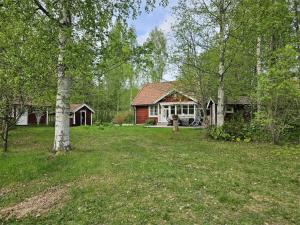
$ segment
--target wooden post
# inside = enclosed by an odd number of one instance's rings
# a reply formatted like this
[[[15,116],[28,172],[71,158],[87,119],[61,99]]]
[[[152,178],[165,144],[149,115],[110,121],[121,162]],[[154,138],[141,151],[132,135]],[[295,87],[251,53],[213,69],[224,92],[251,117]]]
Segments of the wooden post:
[[[173,132],[178,132],[179,130],[179,123],[178,119],[179,121],[178,115],[172,115],[173,123]]]

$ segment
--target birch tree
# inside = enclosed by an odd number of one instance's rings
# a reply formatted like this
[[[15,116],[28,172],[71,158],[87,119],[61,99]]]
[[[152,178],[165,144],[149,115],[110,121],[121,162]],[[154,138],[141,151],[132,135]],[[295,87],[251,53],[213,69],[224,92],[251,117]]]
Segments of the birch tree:
[[[167,60],[167,41],[165,36],[163,32],[156,27],[150,32],[149,36],[144,44],[146,46],[151,49],[150,54],[147,54],[148,59],[150,63],[148,65],[145,72],[146,74],[146,80],[147,78],[151,80],[151,82],[158,82],[162,80]]]
[[[180,1],[178,5],[180,6],[184,5],[184,10],[188,18],[192,18],[192,22],[200,31],[204,31],[204,34],[200,34],[198,30],[198,34],[202,36],[199,41],[202,42],[200,46],[198,46],[198,50],[202,48],[202,51],[213,45],[217,46],[218,50],[218,64],[217,75],[219,80],[218,83],[218,89],[217,94],[218,98],[217,115],[217,126],[222,126],[224,123],[224,81],[225,75],[230,65],[229,65],[228,61],[226,54],[226,46],[230,38],[231,21],[233,16],[234,9],[237,2],[228,0],[218,0],[204,1],[206,0],[198,1],[193,0],[189,1]]]

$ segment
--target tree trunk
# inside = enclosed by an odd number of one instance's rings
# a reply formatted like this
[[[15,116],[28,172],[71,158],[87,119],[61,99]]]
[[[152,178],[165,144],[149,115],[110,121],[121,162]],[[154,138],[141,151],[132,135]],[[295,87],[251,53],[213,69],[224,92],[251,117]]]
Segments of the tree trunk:
[[[58,57],[57,80],[57,89],[56,104],[55,127],[55,138],[54,142],[53,151],[57,152],[60,151],[66,151],[70,150],[70,136],[69,132],[70,124],[69,119],[70,107],[69,98],[70,100],[71,81],[71,77],[65,73],[66,69],[64,62],[66,44],[70,36],[68,32],[72,32],[69,28],[71,27],[71,19],[70,12],[66,9],[66,5],[62,3],[62,13],[60,23],[61,25],[59,31],[59,53]]]
[[[295,18],[294,20],[294,24],[296,35],[296,44],[298,53],[300,54],[300,30],[299,26],[300,22],[300,4],[298,0],[294,0],[294,14]],[[300,61],[300,56],[298,56],[298,60]],[[298,69],[299,73],[300,71],[300,66]]]
[[[2,134],[3,146],[2,144],[3,148],[3,152],[7,152],[8,148],[8,125],[6,119],[3,119],[2,130]]]
[[[261,38],[259,35],[257,39],[256,56],[256,63],[257,81],[257,111],[260,112],[261,110],[261,94],[260,77],[262,72],[261,53]]]
[[[218,89],[218,97],[217,114],[217,126],[221,126],[224,125],[224,83],[223,78],[220,82]]]
[[[221,0],[220,9],[220,16],[219,27],[220,31],[219,36],[219,46],[220,50],[219,55],[219,78],[220,80],[218,90],[218,96],[217,115],[217,126],[222,126],[224,123],[224,82],[225,62],[225,46],[226,42],[225,33],[225,17],[224,0]]]

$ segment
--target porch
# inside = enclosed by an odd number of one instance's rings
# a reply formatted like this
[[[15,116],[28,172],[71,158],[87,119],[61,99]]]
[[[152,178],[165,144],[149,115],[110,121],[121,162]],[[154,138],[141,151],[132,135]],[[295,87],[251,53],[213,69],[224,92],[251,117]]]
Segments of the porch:
[[[155,118],[157,122],[156,128],[157,127],[167,127],[172,125],[173,119],[173,115],[178,115],[179,119],[179,122],[180,126],[187,127],[200,126],[202,121],[203,114],[202,111],[195,102],[189,101],[191,102],[162,102],[158,104],[152,105],[149,106],[149,118]]]

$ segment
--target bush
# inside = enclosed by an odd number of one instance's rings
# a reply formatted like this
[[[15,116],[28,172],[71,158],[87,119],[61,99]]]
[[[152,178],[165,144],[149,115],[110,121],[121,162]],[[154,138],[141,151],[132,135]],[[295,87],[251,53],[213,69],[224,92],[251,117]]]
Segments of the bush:
[[[232,141],[239,142],[243,141],[245,142],[249,142],[253,139],[252,137],[252,133],[251,124],[247,121],[244,119],[242,114],[238,115],[237,115],[229,121],[225,121],[224,125],[220,127],[213,126],[209,128],[208,135],[214,139],[219,140]]]
[[[151,118],[150,118],[145,121],[145,125],[156,125],[156,120]]]
[[[132,112],[127,112],[126,111],[127,115],[125,119],[124,123],[131,124],[135,123],[134,122],[134,113]]]
[[[133,121],[133,117],[134,117],[132,112],[120,112],[116,114],[113,120],[113,123],[117,124],[121,126],[124,123],[132,123]]]
[[[208,130],[208,133],[210,137],[216,140],[231,140],[231,136],[227,133],[224,130],[223,126],[221,127],[214,126],[210,126]]]

